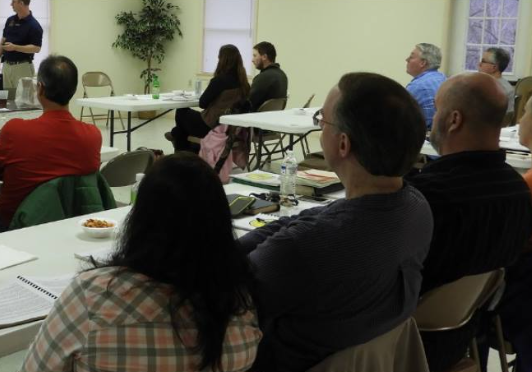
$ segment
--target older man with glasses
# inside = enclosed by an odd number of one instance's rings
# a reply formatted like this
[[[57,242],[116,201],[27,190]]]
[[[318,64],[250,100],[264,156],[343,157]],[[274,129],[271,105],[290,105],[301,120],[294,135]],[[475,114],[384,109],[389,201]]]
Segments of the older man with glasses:
[[[411,316],[416,307],[421,281],[422,262],[427,253],[432,233],[432,215],[426,200],[417,190],[403,182],[402,176],[408,172],[417,158],[426,133],[423,117],[416,102],[400,84],[383,76],[369,73],[345,74],[330,92],[323,107],[314,117],[314,123],[322,128],[321,143],[326,161],[337,174],[346,189],[346,197],[323,207],[313,208],[295,216],[283,218],[251,232],[240,238],[241,246],[247,251],[256,270],[258,311],[264,335],[254,368],[259,371],[305,371],[328,356],[347,347],[364,343],[395,328]]]
[[[487,49],[483,54],[480,62],[479,63],[478,71],[486,73],[495,78],[505,92],[508,101],[507,114],[509,116],[513,115],[514,109],[515,89],[507,80],[502,77],[502,74],[508,66],[510,61],[510,54],[505,49],[493,47]]]
[[[406,72],[413,77],[412,81],[405,87],[418,102],[423,112],[426,122],[427,130],[431,130],[432,126],[432,119],[435,113],[434,102],[435,95],[441,85],[446,79],[445,75],[437,71],[440,66],[442,57],[440,49],[436,45],[425,43],[421,43],[416,45],[409,56],[406,60],[407,64]]]

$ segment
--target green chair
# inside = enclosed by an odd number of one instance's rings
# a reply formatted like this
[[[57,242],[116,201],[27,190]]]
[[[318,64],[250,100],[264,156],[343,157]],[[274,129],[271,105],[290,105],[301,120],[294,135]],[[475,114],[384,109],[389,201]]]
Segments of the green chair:
[[[98,172],[92,174],[80,176],[66,176],[53,179],[40,185],[29,194],[19,206],[10,223],[9,230],[22,228],[101,211],[117,207],[111,190],[105,178]]]

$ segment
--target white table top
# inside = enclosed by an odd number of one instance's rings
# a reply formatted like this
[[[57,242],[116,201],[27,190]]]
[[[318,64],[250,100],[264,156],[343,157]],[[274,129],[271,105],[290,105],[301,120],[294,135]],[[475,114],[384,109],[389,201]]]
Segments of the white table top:
[[[85,98],[77,99],[76,103],[83,107],[97,108],[101,109],[134,112],[156,110],[168,110],[180,108],[193,107],[198,106],[199,102],[199,97],[188,97],[190,98],[181,97],[175,98],[177,97],[170,93],[161,94],[161,99],[153,99],[150,95],[128,96],[101,97],[97,98]]]
[[[226,115],[220,117],[220,123],[223,124],[251,128],[257,128],[272,131],[291,134],[305,134],[311,131],[319,130],[319,127],[314,126],[312,116],[319,108],[310,108],[306,109],[291,109],[280,111],[273,111],[234,115]]]
[[[532,164],[532,159],[530,154],[522,153],[506,153],[506,162],[517,170],[521,173],[531,168]],[[423,154],[433,156],[438,156],[438,153],[434,149],[431,144],[426,140],[422,147],[421,152]]]
[[[118,148],[106,146],[102,146],[100,154],[101,158],[101,163],[107,162],[112,159],[118,155],[120,150]]]

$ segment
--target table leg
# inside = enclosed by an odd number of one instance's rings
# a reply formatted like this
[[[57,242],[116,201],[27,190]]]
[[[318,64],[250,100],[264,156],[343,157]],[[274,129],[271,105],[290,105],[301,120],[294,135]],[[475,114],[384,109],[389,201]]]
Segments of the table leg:
[[[294,143],[294,136],[293,134],[289,134],[289,150],[295,150],[293,149]]]
[[[111,111],[110,122],[110,147],[113,147],[114,143],[114,110],[109,110]]]
[[[255,169],[261,169],[262,150],[263,142],[263,133],[262,129],[258,129],[258,143],[256,156],[257,160],[257,168]]]
[[[127,150],[128,152],[131,151],[131,135],[132,131],[131,130],[131,125],[132,113],[130,110],[128,113],[127,133]]]

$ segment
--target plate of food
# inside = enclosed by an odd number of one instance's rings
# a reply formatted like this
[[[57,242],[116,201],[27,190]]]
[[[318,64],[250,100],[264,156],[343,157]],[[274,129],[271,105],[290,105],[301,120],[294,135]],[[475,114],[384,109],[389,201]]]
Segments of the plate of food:
[[[96,238],[105,238],[110,237],[112,233],[117,226],[117,221],[105,217],[95,216],[97,217],[86,218],[79,221],[79,225],[84,232],[91,237]]]

